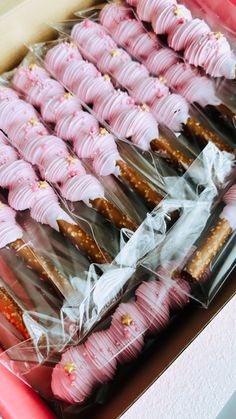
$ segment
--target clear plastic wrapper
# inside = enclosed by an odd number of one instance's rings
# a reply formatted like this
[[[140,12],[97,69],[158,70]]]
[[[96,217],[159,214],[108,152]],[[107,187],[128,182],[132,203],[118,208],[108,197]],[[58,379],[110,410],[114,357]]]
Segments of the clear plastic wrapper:
[[[190,300],[207,307],[235,267],[236,189],[233,89],[230,98],[226,99],[226,84],[233,86],[234,81],[214,80],[203,72],[212,73],[210,63],[195,71],[186,61],[189,52],[173,51],[177,19],[181,26],[192,22],[190,12],[172,1],[170,21],[160,21],[154,9],[151,20],[149,2],[129,0],[130,6],[117,4],[80,11],[78,20],[59,23],[53,26],[64,36],[54,41],[32,45],[29,53],[18,67],[0,78],[0,185],[3,195],[0,207],[0,228],[3,233],[0,252],[0,344],[5,351],[0,357],[14,373],[31,386],[46,400],[53,403],[58,416],[66,419],[90,414],[97,405],[105,402],[113,390],[113,379],[132,371],[139,356],[148,356],[149,350],[161,341],[162,333],[174,324],[181,311],[187,311]],[[211,41],[223,42],[221,35],[210,32]],[[219,68],[229,73],[229,66]],[[158,38],[151,30],[151,22]],[[183,76],[184,84],[177,83]]]
[[[151,271],[156,273],[157,276],[171,284],[177,280],[185,280],[189,285],[193,298],[199,301],[207,308],[236,266],[235,237],[235,203],[236,185],[234,183],[212,202],[212,205],[206,202],[202,202],[202,206],[194,207],[189,203],[182,202],[181,215],[173,227],[169,230],[163,243],[151,254],[143,260],[143,265]],[[165,207],[173,204],[168,199],[162,202]]]
[[[108,73],[114,83],[118,82],[118,86],[128,89],[129,94],[138,104],[146,109],[151,109],[158,122],[164,123],[173,129],[179,131],[183,122],[184,128],[180,136],[175,136],[166,130],[160,132],[165,139],[164,144],[161,140],[150,143],[152,149],[169,157],[172,152],[171,160],[172,164],[178,160],[179,165],[186,168],[190,163],[191,154],[197,154],[207,142],[212,141],[225,151],[234,154],[234,145],[231,140],[232,130],[228,136],[211,123],[207,115],[192,104],[190,108],[190,116],[184,120],[184,109],[188,108],[187,101],[176,92],[167,97],[168,89],[165,83],[165,75],[160,64],[158,69],[158,63],[165,63],[166,57],[157,57],[151,66],[155,69],[154,77],[148,77],[147,68],[135,61],[130,61],[130,56],[115,44],[113,39],[107,35],[106,29],[91,20],[86,19],[82,16],[78,22],[70,21],[54,26],[60,30],[71,35],[74,42],[78,41],[79,50],[83,57],[96,64],[99,69]],[[216,96],[213,82],[207,78],[196,77],[195,86],[191,86],[186,90],[187,100],[191,102],[202,99],[203,95],[200,90],[208,90],[207,96],[210,103],[220,105],[220,101]],[[128,34],[129,20],[126,20],[127,34],[120,30],[124,44],[129,46],[133,45],[134,31]],[[125,129],[125,125],[121,126],[117,118],[111,117],[109,122],[113,129]],[[95,102],[94,109],[101,115],[101,107],[108,101],[100,103]],[[47,66],[53,66],[52,54],[46,60]],[[109,57],[112,53],[118,56],[113,58],[117,60],[117,67]],[[149,33],[140,23],[143,30],[143,37],[149,37]],[[181,58],[177,57],[169,63],[177,65]],[[111,4],[111,7],[124,9],[124,5]],[[158,43],[157,51],[153,50],[154,54],[162,52]],[[96,16],[93,10],[89,10],[87,15]],[[174,153],[174,149],[181,151],[182,155]],[[185,73],[191,72],[192,78],[195,74],[186,68]],[[172,100],[172,116],[169,107]],[[112,14],[114,21],[117,12]],[[58,77],[64,72],[58,71]],[[168,143],[168,149],[162,150]],[[97,57],[101,52],[101,60]],[[78,87],[77,93],[83,89]],[[140,36],[137,29],[136,37]],[[116,21],[112,27],[116,28]],[[145,58],[141,62],[146,64]],[[129,34],[131,39],[126,40]],[[66,73],[63,78],[66,80]],[[191,151],[190,156],[187,150]],[[155,76],[159,76],[158,81]],[[87,23],[88,28],[84,27]]]

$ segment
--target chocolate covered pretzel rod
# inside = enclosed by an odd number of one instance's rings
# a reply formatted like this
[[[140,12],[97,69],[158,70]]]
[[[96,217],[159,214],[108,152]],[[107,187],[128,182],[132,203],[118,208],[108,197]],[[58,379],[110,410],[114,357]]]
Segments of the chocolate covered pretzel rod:
[[[36,174],[31,165],[23,160],[18,160],[18,155],[13,147],[5,144],[4,140],[0,140],[0,186],[9,190],[8,201],[11,207],[18,211],[29,209],[32,218],[41,223],[48,225],[56,231],[60,231],[58,222],[67,222],[71,228],[66,231],[62,231],[65,236],[83,252],[87,246],[86,240],[94,247],[89,248],[89,253],[86,255],[92,262],[101,263],[111,262],[111,257],[104,250],[99,247],[95,240],[91,241],[90,235],[77,225],[73,219],[63,210],[59,204],[57,196],[47,182],[38,180]],[[57,278],[56,282],[61,281],[61,278]],[[25,254],[22,247],[21,254]],[[53,270],[48,266],[50,273]],[[81,235],[77,235],[80,231]]]
[[[96,207],[97,210],[101,209],[101,213],[104,215],[107,201],[104,196],[104,190],[102,185],[94,176],[87,174],[85,169],[80,160],[71,155],[65,143],[58,137],[50,135],[45,127],[38,119],[35,110],[31,105],[16,97],[10,100],[6,99],[0,99],[0,117],[1,125],[11,142],[21,153],[25,159],[33,164],[38,166],[42,178],[52,182],[60,191],[64,198],[74,202],[79,201],[83,201],[88,205],[92,204],[97,198],[101,199],[101,203],[100,207]],[[110,211],[106,213],[108,220],[114,223],[118,228],[129,228],[136,229],[137,225],[131,221],[129,217],[123,213],[110,202]],[[42,89],[40,83],[32,85],[36,90],[37,98],[46,96],[47,91],[50,87],[50,83]],[[64,90],[60,84],[53,80],[48,81],[53,83],[54,91],[60,92]],[[26,117],[31,114],[31,117]]]
[[[3,248],[8,245],[15,253],[19,257],[25,262],[26,266],[34,271],[44,280],[56,289],[63,296],[72,295],[73,289],[69,282],[48,259],[38,254],[30,244],[25,242],[23,238],[23,232],[20,226],[16,223],[15,218],[16,214],[10,207],[0,202],[0,248]]]
[[[152,139],[158,139],[159,135],[158,125],[153,115],[148,110],[148,106],[136,106],[134,100],[126,93],[116,89],[111,85],[110,78],[105,75],[103,78],[94,65],[83,60],[73,45],[75,52],[73,57],[71,58],[70,44],[63,42],[49,50],[45,58],[45,65],[47,69],[71,91],[84,102],[89,104],[93,104],[93,109],[98,118],[109,123],[115,135],[125,138],[131,139],[133,143],[144,150],[150,150]],[[164,145],[161,139],[157,148],[162,151],[162,155],[166,157],[167,152],[167,148],[172,149],[172,156],[168,156],[169,160],[176,157],[175,148],[166,137]],[[60,130],[62,122],[57,126],[58,132],[65,138],[69,124],[69,119],[67,119],[67,124],[63,134]],[[181,163],[175,160],[175,165]],[[142,68],[140,67],[142,77],[143,75]],[[173,115],[174,109],[172,109],[171,115]],[[156,144],[154,144],[154,150],[156,150]]]
[[[146,0],[137,0],[134,5],[131,0],[126,1],[134,6],[140,19],[146,22],[151,22],[154,32],[158,35],[167,35],[168,42],[169,46],[177,51],[184,51],[184,58],[191,64],[202,67],[207,73],[214,77],[225,77],[231,79],[235,78],[236,59],[228,41],[220,31],[212,32],[208,25],[203,20],[197,19],[193,19],[190,10],[183,5],[177,4],[176,0],[155,0],[147,2]]]
[[[232,186],[223,198],[226,205],[217,222],[213,228],[212,227],[207,236],[198,247],[186,265],[182,272],[182,277],[187,280],[192,281],[199,281],[203,280],[206,273],[213,260],[220,252],[227,241],[236,230],[236,186]]]
[[[0,313],[8,320],[10,324],[12,324],[25,340],[29,339],[31,337],[30,336],[24,322],[23,317],[23,311],[20,307],[16,302],[6,290],[4,287],[0,286]]]
[[[198,71],[190,65],[182,62],[181,63],[178,55],[169,49],[162,46],[155,37],[148,33],[142,23],[136,19],[134,13],[131,19],[132,12],[129,8],[115,3],[111,3],[102,9],[99,16],[102,24],[111,35],[116,42],[127,50],[133,56],[144,64],[150,72],[187,99],[189,103],[197,103],[202,106],[210,105],[215,107],[222,115],[226,115],[228,119],[232,122],[235,115],[223,105],[220,104],[220,100],[216,95],[214,82],[207,77],[200,75]],[[222,151],[234,152],[233,148],[228,145],[218,136],[206,128],[192,117],[189,117],[187,121],[183,126],[185,133],[196,136],[205,144],[211,141]],[[140,90],[151,88],[151,83],[144,82],[140,87],[140,80],[138,79],[132,84],[132,88],[135,94],[140,94]],[[128,83],[129,75],[126,71],[126,83]],[[153,97],[153,92],[150,91],[148,99]],[[155,86],[153,81],[153,87]]]
[[[52,80],[49,75],[46,79],[46,71],[41,73],[36,71],[37,65],[33,71],[31,64],[31,71],[28,66],[17,69],[13,80],[14,88],[25,95],[26,99],[32,104],[40,107],[41,115],[46,122],[56,125],[56,133],[63,139],[72,141],[74,145],[74,150],[78,157],[92,160],[93,168],[99,176],[105,176],[112,174],[125,181],[153,208],[162,200],[162,196],[153,188],[149,184],[138,172],[129,165],[123,161],[117,149],[114,137],[104,128],[99,126],[98,121],[90,114],[81,110],[80,101],[74,96],[64,90],[64,94],[58,96],[56,87],[61,88],[60,84],[54,80],[53,86],[49,84]],[[97,203],[99,202],[99,206],[98,211],[102,213],[105,217],[113,221],[115,225],[120,227],[124,226],[133,230],[137,227],[128,217],[118,213],[115,207],[113,209],[110,202],[100,199],[89,201],[95,209],[98,207]],[[43,96],[43,100],[39,100],[38,95],[34,88],[35,81],[42,84],[48,82],[47,94]],[[24,90],[27,82],[27,92]]]

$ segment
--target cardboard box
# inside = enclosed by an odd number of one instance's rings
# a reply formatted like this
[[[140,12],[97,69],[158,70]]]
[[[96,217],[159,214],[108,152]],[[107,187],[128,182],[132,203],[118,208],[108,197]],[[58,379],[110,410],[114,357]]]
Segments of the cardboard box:
[[[236,294],[236,272],[234,272],[207,311],[198,307],[190,307],[180,315],[179,319],[171,325],[167,332],[162,337],[162,341],[149,354],[132,373],[120,380],[118,384],[115,384],[112,396],[107,404],[96,409],[96,413],[86,410],[84,417],[109,418],[117,418],[128,409],[131,404],[153,383],[197,336],[217,314]],[[2,72],[10,69],[22,59],[27,50],[24,45],[52,38],[55,34],[52,29],[48,27],[47,23],[66,19],[72,17],[73,13],[81,8],[89,7],[95,3],[93,0],[11,0],[2,0],[0,4],[0,48],[1,54],[0,71]]]

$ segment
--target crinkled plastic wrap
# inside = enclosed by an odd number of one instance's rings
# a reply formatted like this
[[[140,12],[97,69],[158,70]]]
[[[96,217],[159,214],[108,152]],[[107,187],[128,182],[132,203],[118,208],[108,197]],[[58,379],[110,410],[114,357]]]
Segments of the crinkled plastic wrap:
[[[0,311],[1,345],[5,351],[1,358],[13,372],[30,385],[46,400],[53,402],[59,417],[68,418],[91,413],[98,403],[106,403],[115,387],[114,377],[118,383],[158,343],[166,329],[172,327],[179,315],[185,315],[191,300],[207,307],[235,267],[236,196],[234,80],[211,79],[226,67],[212,67],[210,63],[198,63],[198,69],[194,69],[187,47],[174,36],[176,19],[186,26],[191,19],[188,11],[171,2],[171,19],[163,22],[153,13],[152,20],[147,2],[130,0],[127,4],[109,3],[105,9],[99,7],[79,12],[77,20],[54,24],[61,36],[54,41],[29,46],[30,52],[18,67],[0,78],[0,185],[2,193],[0,208]],[[221,42],[222,34],[210,32],[208,41]],[[201,22],[200,28],[204,37],[208,26]]]

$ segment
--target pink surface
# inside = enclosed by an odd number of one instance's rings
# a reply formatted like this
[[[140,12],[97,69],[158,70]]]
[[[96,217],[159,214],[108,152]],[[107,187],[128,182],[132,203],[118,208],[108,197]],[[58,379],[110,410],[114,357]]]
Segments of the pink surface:
[[[194,419],[198,418],[207,419],[215,419],[235,390],[236,388],[236,319],[235,315],[236,309],[236,296],[211,323],[192,344],[160,378],[130,409],[121,419]]]
[[[17,419],[21,418],[28,419],[55,419],[54,415],[50,412],[44,404],[38,397],[34,391],[15,376],[4,366],[0,363],[0,374],[1,378],[0,383],[0,415],[5,419]]]

